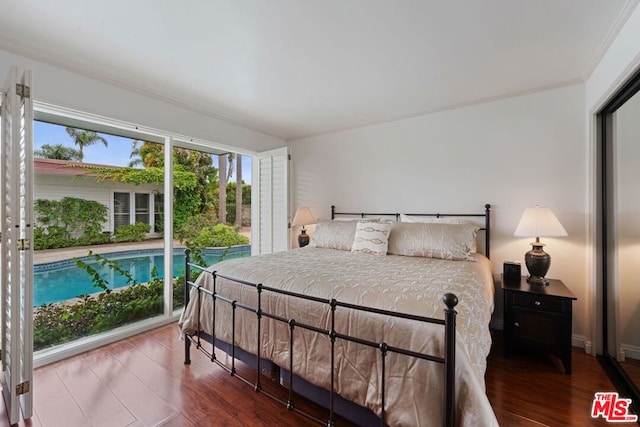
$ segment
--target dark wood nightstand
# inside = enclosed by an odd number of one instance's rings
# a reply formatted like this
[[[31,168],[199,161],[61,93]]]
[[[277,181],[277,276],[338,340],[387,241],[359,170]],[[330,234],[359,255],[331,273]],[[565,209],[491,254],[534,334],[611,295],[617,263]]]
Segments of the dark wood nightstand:
[[[566,373],[571,375],[572,307],[572,302],[577,299],[562,281],[550,279],[548,286],[532,285],[526,282],[526,277],[521,277],[520,280],[505,281],[503,277],[501,286],[504,294],[504,323],[505,357],[511,356],[516,349],[527,348],[551,354],[561,359]]]

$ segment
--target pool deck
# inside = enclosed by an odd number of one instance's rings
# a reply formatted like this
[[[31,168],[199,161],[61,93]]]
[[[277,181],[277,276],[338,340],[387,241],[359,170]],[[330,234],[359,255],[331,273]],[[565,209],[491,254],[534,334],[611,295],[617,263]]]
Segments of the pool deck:
[[[158,239],[151,239],[140,242],[114,243],[99,245],[55,249],[51,249],[34,251],[34,265],[48,263],[70,259],[77,257],[87,256],[90,250],[95,254],[102,254],[125,251],[152,249],[160,249],[164,247],[164,239],[160,238]],[[173,248],[186,248],[183,244],[174,239]],[[251,238],[250,228],[244,228],[240,233]]]
[[[164,239],[152,239],[141,242],[114,243],[108,244],[56,249],[41,250],[34,251],[34,265],[54,262],[73,258],[87,256],[90,250],[95,254],[103,254],[124,251],[151,249],[161,249],[164,245]],[[174,248],[184,248],[184,246],[178,241],[174,241]]]

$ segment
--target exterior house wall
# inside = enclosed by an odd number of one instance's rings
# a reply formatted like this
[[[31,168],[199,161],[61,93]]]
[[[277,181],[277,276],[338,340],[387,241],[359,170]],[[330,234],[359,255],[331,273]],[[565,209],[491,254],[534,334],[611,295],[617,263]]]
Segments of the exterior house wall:
[[[104,181],[98,182],[95,178],[79,176],[62,176],[39,174],[34,174],[34,199],[60,200],[65,197],[72,197],[96,201],[106,206],[109,210],[109,216],[107,221],[103,225],[103,231],[114,232],[114,228],[112,223],[113,199],[112,192],[133,192],[154,194],[163,190],[162,185],[138,185],[118,183],[110,181]]]

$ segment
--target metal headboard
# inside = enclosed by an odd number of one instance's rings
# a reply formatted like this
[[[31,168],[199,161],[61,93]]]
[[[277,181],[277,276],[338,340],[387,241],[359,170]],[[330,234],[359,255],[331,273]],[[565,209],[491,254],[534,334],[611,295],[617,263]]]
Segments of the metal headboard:
[[[413,216],[431,217],[438,218],[444,217],[477,218],[484,217],[484,226],[479,229],[485,231],[485,256],[490,259],[490,220],[491,204],[484,204],[484,213],[465,213],[461,214],[449,213],[405,213],[406,215]],[[333,220],[337,216],[348,216],[365,218],[372,216],[379,216],[394,217],[397,222],[400,221],[400,213],[394,213],[352,212],[338,212],[333,204],[331,207],[331,219]]]

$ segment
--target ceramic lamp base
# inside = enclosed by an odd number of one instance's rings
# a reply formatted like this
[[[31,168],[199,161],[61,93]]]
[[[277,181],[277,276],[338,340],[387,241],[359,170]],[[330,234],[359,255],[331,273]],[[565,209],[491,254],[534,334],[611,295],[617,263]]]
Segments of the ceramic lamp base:
[[[304,247],[308,245],[310,241],[310,238],[308,234],[306,234],[306,230],[302,228],[301,233],[298,237],[298,246],[300,247]]]
[[[527,282],[531,284],[544,286],[548,285],[548,281],[544,277],[548,271],[550,266],[550,256],[542,249],[543,245],[538,242],[532,243],[533,249],[525,254],[525,263],[530,275],[527,279]]]

